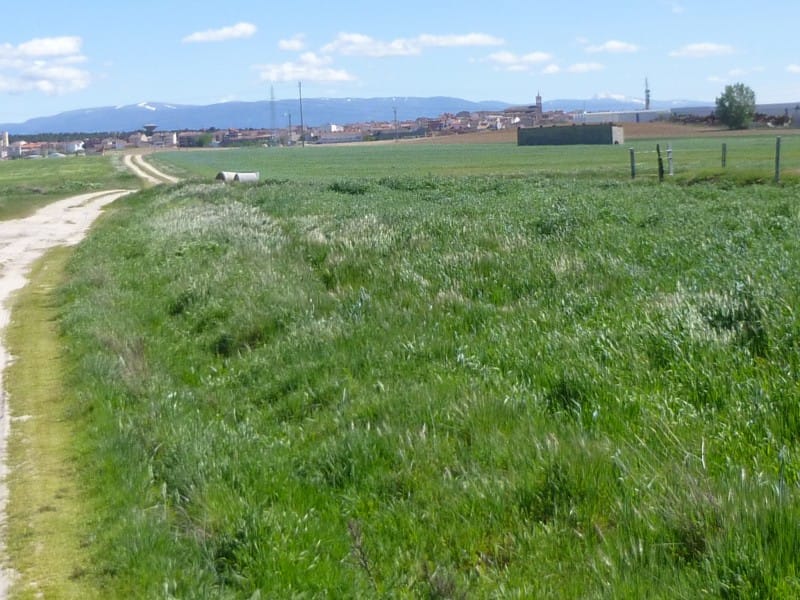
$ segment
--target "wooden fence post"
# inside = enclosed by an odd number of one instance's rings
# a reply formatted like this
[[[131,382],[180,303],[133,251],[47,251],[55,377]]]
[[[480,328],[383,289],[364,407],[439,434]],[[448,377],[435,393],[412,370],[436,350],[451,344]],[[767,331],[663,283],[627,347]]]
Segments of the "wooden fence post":
[[[775,164],[775,183],[780,183],[780,170],[781,138],[779,135],[776,139]]]
[[[630,152],[630,157],[631,179],[635,179],[636,175],[635,154],[634,148],[631,147],[629,150]]]
[[[660,147],[660,144],[657,144],[656,151],[657,149],[657,154],[658,172],[659,182],[663,182],[664,176],[664,165]]]
[[[668,167],[669,171],[669,175],[672,176],[674,175],[673,161],[672,150],[671,144],[668,144],[667,147]]]
[[[722,168],[726,168],[727,158],[727,145],[726,143],[722,143],[722,155],[721,162]]]

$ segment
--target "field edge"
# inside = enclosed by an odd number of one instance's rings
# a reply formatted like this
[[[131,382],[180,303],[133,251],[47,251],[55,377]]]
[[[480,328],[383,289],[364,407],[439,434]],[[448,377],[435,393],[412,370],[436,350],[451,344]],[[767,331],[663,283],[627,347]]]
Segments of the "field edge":
[[[60,247],[46,253],[32,268],[29,284],[13,297],[11,320],[6,335],[9,350],[15,360],[7,369],[7,386],[12,423],[8,446],[9,490],[6,531],[7,560],[17,575],[11,587],[11,598],[57,597],[62,598],[97,598],[97,594],[85,576],[89,561],[82,526],[85,520],[83,499],[77,474],[73,446],[74,424],[66,415],[68,402],[64,385],[64,365],[57,321],[58,310],[54,300],[55,289],[64,279],[66,265],[73,252],[72,248]]]

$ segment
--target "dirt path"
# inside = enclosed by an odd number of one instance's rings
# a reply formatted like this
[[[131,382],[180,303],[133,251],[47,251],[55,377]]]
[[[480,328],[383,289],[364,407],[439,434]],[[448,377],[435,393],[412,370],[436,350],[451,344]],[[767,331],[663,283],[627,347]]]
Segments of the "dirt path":
[[[139,177],[148,183],[153,185],[157,185],[165,183],[179,183],[179,179],[162,172],[152,165],[145,161],[142,154],[126,154],[123,159],[125,165]]]
[[[54,202],[26,218],[0,222],[0,524],[4,523],[8,492],[5,480],[8,474],[6,459],[6,447],[11,418],[3,385],[3,372],[11,360],[3,344],[4,331],[10,320],[9,301],[12,294],[26,284],[28,273],[33,263],[46,251],[54,246],[73,245],[79,242],[105,205],[131,192],[124,190],[115,190],[80,195]],[[7,598],[14,574],[3,567],[0,571],[0,599]],[[0,542],[0,555],[4,554],[4,547]]]

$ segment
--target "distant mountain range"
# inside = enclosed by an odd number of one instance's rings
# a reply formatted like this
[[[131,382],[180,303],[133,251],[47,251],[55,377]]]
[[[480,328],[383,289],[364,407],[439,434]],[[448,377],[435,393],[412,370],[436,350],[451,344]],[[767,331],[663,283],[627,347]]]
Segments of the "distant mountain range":
[[[301,122],[299,99],[251,102],[231,102],[200,106],[149,102],[113,107],[100,107],[75,110],[55,115],[30,119],[22,123],[0,124],[0,131],[7,131],[12,135],[30,135],[48,133],[130,132],[142,129],[145,124],[156,124],[159,130],[188,130],[214,128],[285,128],[290,120],[295,127]],[[388,98],[304,98],[302,105],[304,126],[315,127],[329,123],[344,124],[375,121],[386,122],[394,119],[407,120],[423,117],[435,117],[445,113],[488,111],[499,111],[513,105],[500,101],[475,102],[451,97],[418,97]],[[643,109],[644,102],[636,99],[606,98],[595,98],[586,100],[553,100],[542,103],[544,110],[584,111],[613,111]],[[652,108],[667,109],[682,106],[711,106],[708,102],[677,101],[653,102]]]

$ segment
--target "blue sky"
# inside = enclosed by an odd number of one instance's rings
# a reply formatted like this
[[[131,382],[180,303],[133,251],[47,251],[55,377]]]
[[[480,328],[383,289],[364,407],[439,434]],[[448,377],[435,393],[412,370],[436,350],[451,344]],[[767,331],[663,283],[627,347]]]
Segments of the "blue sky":
[[[545,99],[609,96],[643,97],[644,79],[648,77],[654,99],[687,99],[713,101],[727,84],[742,81],[754,89],[759,102],[800,102],[800,46],[797,42],[797,4],[788,2],[663,0],[572,2],[443,1],[367,2],[228,0],[224,2],[189,1],[9,0],[4,3],[0,41],[0,122],[15,122],[74,109],[155,101],[188,104],[269,99],[271,85],[277,99],[297,97],[297,82],[302,80],[304,97],[454,96],[469,99],[530,103],[539,90]]]

